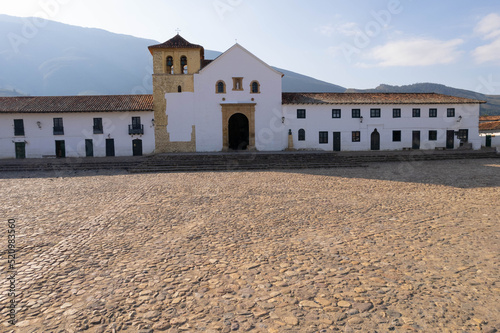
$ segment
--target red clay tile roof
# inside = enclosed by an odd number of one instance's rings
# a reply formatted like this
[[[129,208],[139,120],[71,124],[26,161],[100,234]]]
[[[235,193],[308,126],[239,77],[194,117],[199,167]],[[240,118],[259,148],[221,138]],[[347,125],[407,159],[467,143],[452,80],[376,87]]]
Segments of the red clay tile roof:
[[[199,45],[193,44],[189,42],[182,37],[178,34],[169,40],[161,44],[153,45],[148,47],[148,49],[152,49],[171,48],[199,48],[203,49],[203,47]]]
[[[282,93],[282,104],[470,104],[485,103],[487,102],[470,99],[451,96],[432,93]]]
[[[49,113],[72,112],[115,112],[138,111],[153,111],[153,95],[109,95],[105,96],[99,95],[95,96],[61,96],[39,97],[0,97],[0,113]]]
[[[480,119],[478,119],[482,122],[491,121],[500,121],[500,116],[480,116]]]
[[[488,122],[480,123],[479,126],[479,130],[482,131],[494,131],[499,130],[500,132],[500,121],[491,121],[493,122]]]

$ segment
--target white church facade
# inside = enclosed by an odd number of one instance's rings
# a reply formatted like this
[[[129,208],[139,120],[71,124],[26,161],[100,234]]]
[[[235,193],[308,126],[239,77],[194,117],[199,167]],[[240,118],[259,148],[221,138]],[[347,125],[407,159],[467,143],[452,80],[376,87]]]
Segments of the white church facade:
[[[216,152],[236,150],[265,151],[280,151],[293,149],[339,151],[424,149],[456,149],[462,146],[478,149],[482,146],[478,130],[480,101],[437,94],[289,93],[282,93],[282,74],[265,63],[237,43],[213,61],[204,60],[204,47],[190,43],[178,35],[164,43],[149,47],[153,60],[153,95],[29,97],[0,97],[0,158],[47,157],[128,156],[175,152]]]

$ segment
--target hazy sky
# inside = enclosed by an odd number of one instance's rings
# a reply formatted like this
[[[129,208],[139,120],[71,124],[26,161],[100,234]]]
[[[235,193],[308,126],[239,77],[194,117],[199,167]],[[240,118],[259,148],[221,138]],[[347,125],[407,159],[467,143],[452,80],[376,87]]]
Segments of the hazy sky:
[[[183,37],[210,50],[225,51],[236,41],[269,64],[350,88],[372,88],[382,83],[400,85],[422,82],[433,82],[489,94],[500,94],[500,1],[495,0],[244,0],[17,0],[1,2],[0,14],[26,17],[38,16],[73,25],[100,28],[113,32],[151,39],[163,42],[173,37],[178,29]]]

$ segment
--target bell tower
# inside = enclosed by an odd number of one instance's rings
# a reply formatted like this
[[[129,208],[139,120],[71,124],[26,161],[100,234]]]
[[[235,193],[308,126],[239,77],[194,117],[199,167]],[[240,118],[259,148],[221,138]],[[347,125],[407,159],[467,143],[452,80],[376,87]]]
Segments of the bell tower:
[[[193,75],[200,71],[204,58],[204,49],[202,46],[190,43],[178,34],[175,37],[161,44],[149,46],[148,48],[153,57],[153,102],[155,125],[155,152],[158,153],[173,151],[169,145],[169,136],[167,131],[168,119],[166,115],[166,104],[165,93],[171,93],[194,92],[194,79]]]

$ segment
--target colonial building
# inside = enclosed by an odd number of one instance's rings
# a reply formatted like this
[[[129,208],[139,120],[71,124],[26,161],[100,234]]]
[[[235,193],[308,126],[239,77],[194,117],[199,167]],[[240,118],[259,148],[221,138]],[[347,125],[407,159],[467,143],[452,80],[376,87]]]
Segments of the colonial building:
[[[479,129],[482,145],[486,147],[500,147],[500,116],[482,116],[480,118]]]
[[[280,151],[287,149],[313,149],[331,151],[423,149],[455,149],[462,146],[478,149],[482,146],[478,130],[480,101],[435,94],[282,93],[282,75],[237,43],[213,61],[204,59],[204,48],[177,35],[165,43],[148,47],[153,59],[153,95],[29,97],[0,97],[0,158],[47,157],[126,156],[172,152],[213,152],[235,150]]]
[[[154,153],[154,143],[152,95],[124,95],[122,96],[72,96],[50,97],[0,97],[0,158],[82,157],[119,156],[128,156]]]
[[[453,149],[466,145],[476,149],[480,148],[478,129],[479,101],[430,93],[426,94],[395,94],[391,93],[363,94],[354,93],[326,94],[310,94],[284,93],[283,98],[283,109],[294,139],[294,148],[332,150],[337,151],[427,149]]]
[[[167,42],[149,47],[154,63],[154,105],[156,124],[156,152],[194,151],[205,152],[239,149],[266,151],[277,151],[287,149],[354,150],[441,149],[453,149],[467,144],[477,150],[481,146],[478,132],[479,108],[481,101],[435,94],[371,94],[321,93],[315,94],[281,93],[281,74],[260,60],[237,43],[213,61],[204,61],[204,47],[192,44],[178,35]]]

